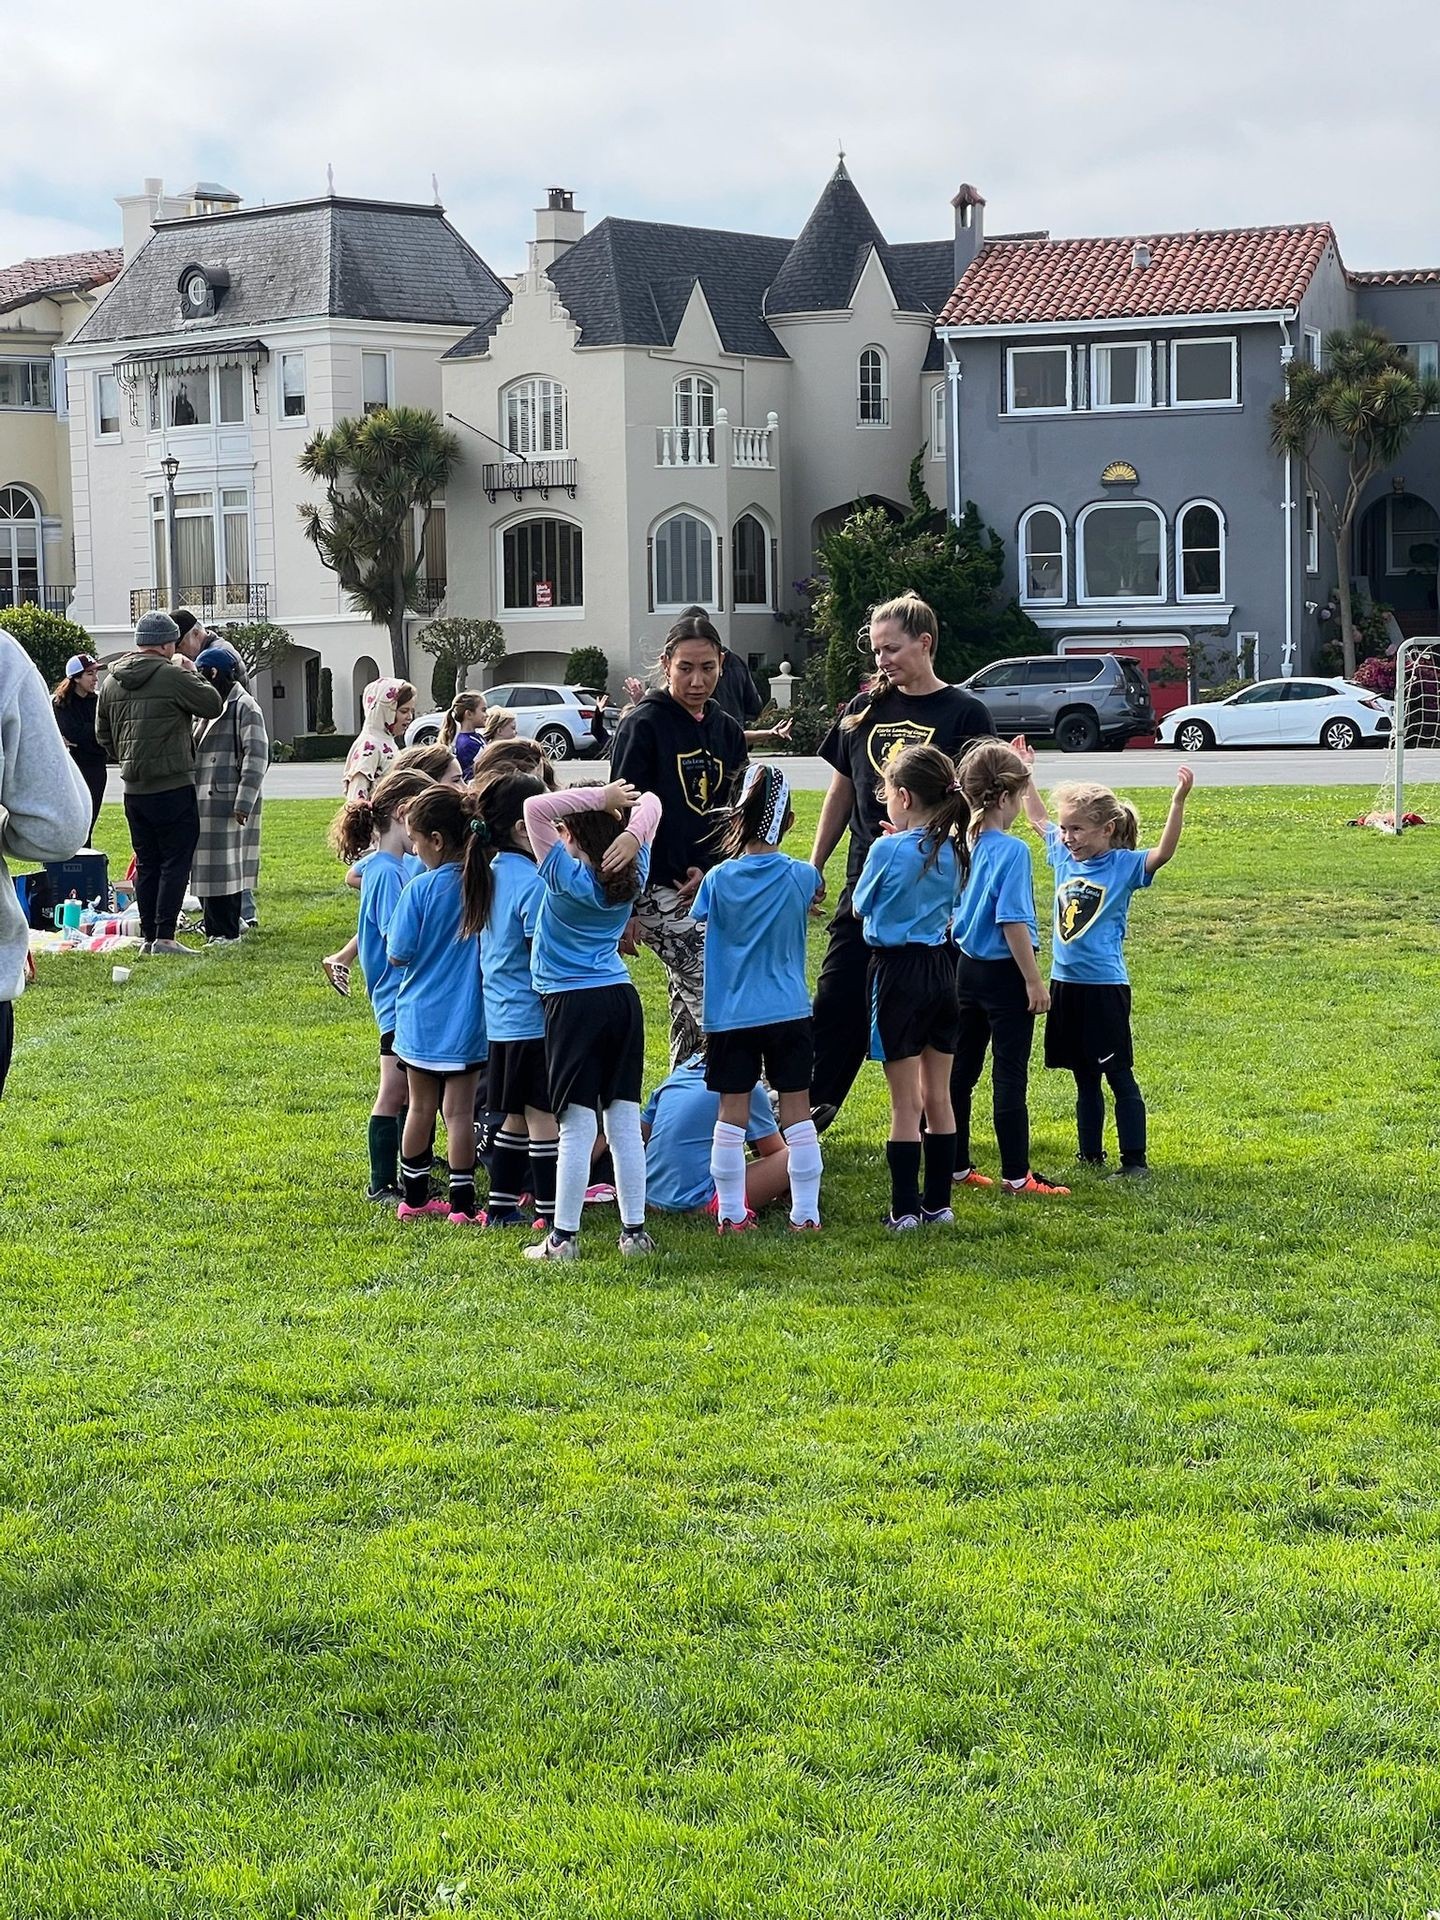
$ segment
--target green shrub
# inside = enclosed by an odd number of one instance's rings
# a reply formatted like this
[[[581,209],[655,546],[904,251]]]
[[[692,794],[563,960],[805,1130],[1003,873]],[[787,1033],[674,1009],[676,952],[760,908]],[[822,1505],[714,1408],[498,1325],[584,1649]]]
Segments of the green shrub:
[[[259,674],[270,670],[293,649],[294,643],[289,631],[275,623],[264,621],[234,623],[212,629],[239,653],[252,680]]]
[[[351,741],[341,734],[307,733],[296,735],[291,743],[293,758],[297,761],[343,761],[348,755]]]
[[[30,656],[49,685],[53,686],[64,677],[66,663],[74,654],[93,651],[91,636],[83,627],[61,615],[27,604],[11,608],[0,608],[0,626],[12,636]]]
[[[611,672],[609,660],[603,649],[592,645],[577,647],[569,654],[565,669],[565,684],[604,692]]]

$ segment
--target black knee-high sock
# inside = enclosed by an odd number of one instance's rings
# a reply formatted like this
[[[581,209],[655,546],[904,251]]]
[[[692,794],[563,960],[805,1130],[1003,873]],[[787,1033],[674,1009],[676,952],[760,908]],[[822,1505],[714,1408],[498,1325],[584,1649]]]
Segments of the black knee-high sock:
[[[473,1165],[462,1169],[452,1168],[449,1175],[449,1203],[451,1213],[474,1217],[476,1210],[476,1196],[475,1171]]]
[[[952,1178],[956,1168],[957,1136],[955,1132],[940,1134],[926,1132],[923,1143],[924,1165],[924,1208],[932,1213],[950,1207]]]
[[[400,1145],[400,1124],[395,1115],[371,1115],[368,1125],[368,1148],[370,1164],[370,1185],[374,1192],[397,1185],[397,1169]]]
[[[892,1192],[891,1213],[893,1219],[908,1215],[917,1216],[922,1210],[919,1183],[922,1151],[919,1141],[887,1141],[886,1156],[890,1171]]]
[[[490,1209],[501,1212],[513,1212],[517,1208],[526,1174],[529,1151],[528,1136],[524,1133],[514,1133],[502,1127],[494,1136],[490,1165],[490,1187],[488,1205]]]
[[[412,1161],[402,1157],[400,1166],[405,1204],[410,1207],[424,1207],[430,1196],[430,1156],[427,1152],[419,1161]]]
[[[536,1141],[532,1139],[529,1146],[530,1162],[530,1175],[536,1215],[548,1223],[553,1223],[554,1218],[558,1149],[558,1140]]]

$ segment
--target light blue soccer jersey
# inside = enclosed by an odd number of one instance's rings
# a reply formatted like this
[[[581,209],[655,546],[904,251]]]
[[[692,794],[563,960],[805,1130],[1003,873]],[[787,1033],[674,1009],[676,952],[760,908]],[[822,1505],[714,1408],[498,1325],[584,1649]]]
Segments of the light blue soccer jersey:
[[[952,840],[942,841],[934,864],[927,867],[921,828],[881,836],[871,846],[853,896],[853,910],[862,922],[865,941],[873,947],[898,947],[910,944],[938,946],[946,942],[960,887],[960,864]]]
[[[606,902],[592,869],[557,840],[547,853],[538,870],[544,889],[536,916],[531,965],[533,986],[541,994],[626,984],[630,975],[618,952],[618,942],[633,912],[633,900],[614,905]],[[650,848],[642,845],[636,858],[638,885],[643,888],[649,872]]]
[[[396,1001],[395,1052],[410,1065],[436,1072],[455,1072],[485,1059],[487,1048],[478,937],[461,938],[461,869],[455,861],[417,876],[407,884],[393,910],[387,932],[389,958],[402,972]]]
[[[641,1121],[652,1129],[646,1149],[646,1200],[648,1206],[667,1211],[683,1212],[706,1207],[715,1191],[710,1171],[711,1145],[720,1107],[720,1095],[705,1087],[704,1064],[698,1057],[682,1063],[653,1091]],[[778,1128],[766,1094],[758,1084],[752,1092],[745,1139],[751,1142],[777,1134]]]
[[[1144,850],[1116,849],[1089,861],[1077,862],[1065,847],[1057,827],[1052,824],[1044,830],[1046,854],[1056,879],[1052,972],[1054,980],[1092,984],[1129,984],[1123,953],[1129,906],[1134,890],[1151,885]]]
[[[971,850],[971,865],[955,917],[953,936],[955,944],[970,958],[983,961],[999,961],[1011,956],[1004,934],[1005,925],[1022,924],[1027,927],[1032,947],[1038,948],[1039,940],[1029,848],[1013,835],[995,828],[980,832]]]
[[[545,887],[534,861],[519,852],[503,851],[495,856],[490,869],[494,888],[488,921],[479,938],[487,1031],[491,1041],[510,1042],[544,1037],[543,1006],[532,982],[529,928],[533,928],[537,906]]]
[[[392,912],[409,878],[401,855],[376,850],[362,860],[358,930],[359,957],[373,1013],[381,1035],[394,1031],[396,1000],[400,983],[400,970],[390,965],[385,935]]]
[[[705,1032],[725,1032],[802,1019],[810,1014],[810,997],[805,978],[809,910],[822,879],[816,869],[779,851],[767,854],[749,854],[724,861],[704,876],[692,907],[692,918],[706,925],[703,1022]]]

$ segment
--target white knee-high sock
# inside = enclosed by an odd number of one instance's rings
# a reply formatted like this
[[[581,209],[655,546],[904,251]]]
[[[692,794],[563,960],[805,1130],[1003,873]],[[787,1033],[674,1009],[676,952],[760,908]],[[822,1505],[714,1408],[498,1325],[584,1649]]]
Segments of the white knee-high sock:
[[[597,1117],[592,1107],[573,1103],[558,1117],[559,1135],[554,1226],[557,1232],[576,1233],[580,1227],[585,1191],[589,1181],[592,1152],[598,1132]]]
[[[744,1220],[748,1211],[745,1178],[745,1128],[717,1120],[713,1134],[710,1167],[718,1198],[718,1218],[720,1222],[739,1222]]]
[[[813,1121],[809,1119],[795,1123],[783,1132],[789,1151],[789,1168],[791,1199],[790,1220],[797,1224],[809,1221],[820,1223],[819,1194],[823,1162],[817,1130]]]
[[[614,1101],[604,1111],[605,1131],[614,1166],[617,1197],[622,1225],[628,1229],[643,1227],[645,1218],[646,1178],[645,1148],[641,1132],[641,1110],[638,1102]]]

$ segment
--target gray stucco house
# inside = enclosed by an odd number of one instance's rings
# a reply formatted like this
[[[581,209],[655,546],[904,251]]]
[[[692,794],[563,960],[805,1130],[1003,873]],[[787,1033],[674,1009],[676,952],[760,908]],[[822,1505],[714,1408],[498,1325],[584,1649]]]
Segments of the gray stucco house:
[[[1440,268],[1389,273],[1348,273],[1328,223],[1068,240],[1041,235],[985,240],[983,198],[967,186],[955,197],[957,283],[936,327],[947,358],[947,490],[952,512],[970,498],[1008,545],[1010,584],[1033,619],[1052,639],[1194,642],[1218,665],[1261,676],[1311,669],[1322,645],[1337,633],[1335,547],[1299,467],[1271,451],[1269,413],[1292,355],[1320,356],[1330,331],[1366,318],[1406,345],[1419,371],[1434,372],[1440,335]],[[1394,607],[1405,631],[1436,631],[1434,544],[1440,533],[1440,421],[1420,427],[1398,470],[1375,480],[1357,519],[1351,575],[1371,598]]]

